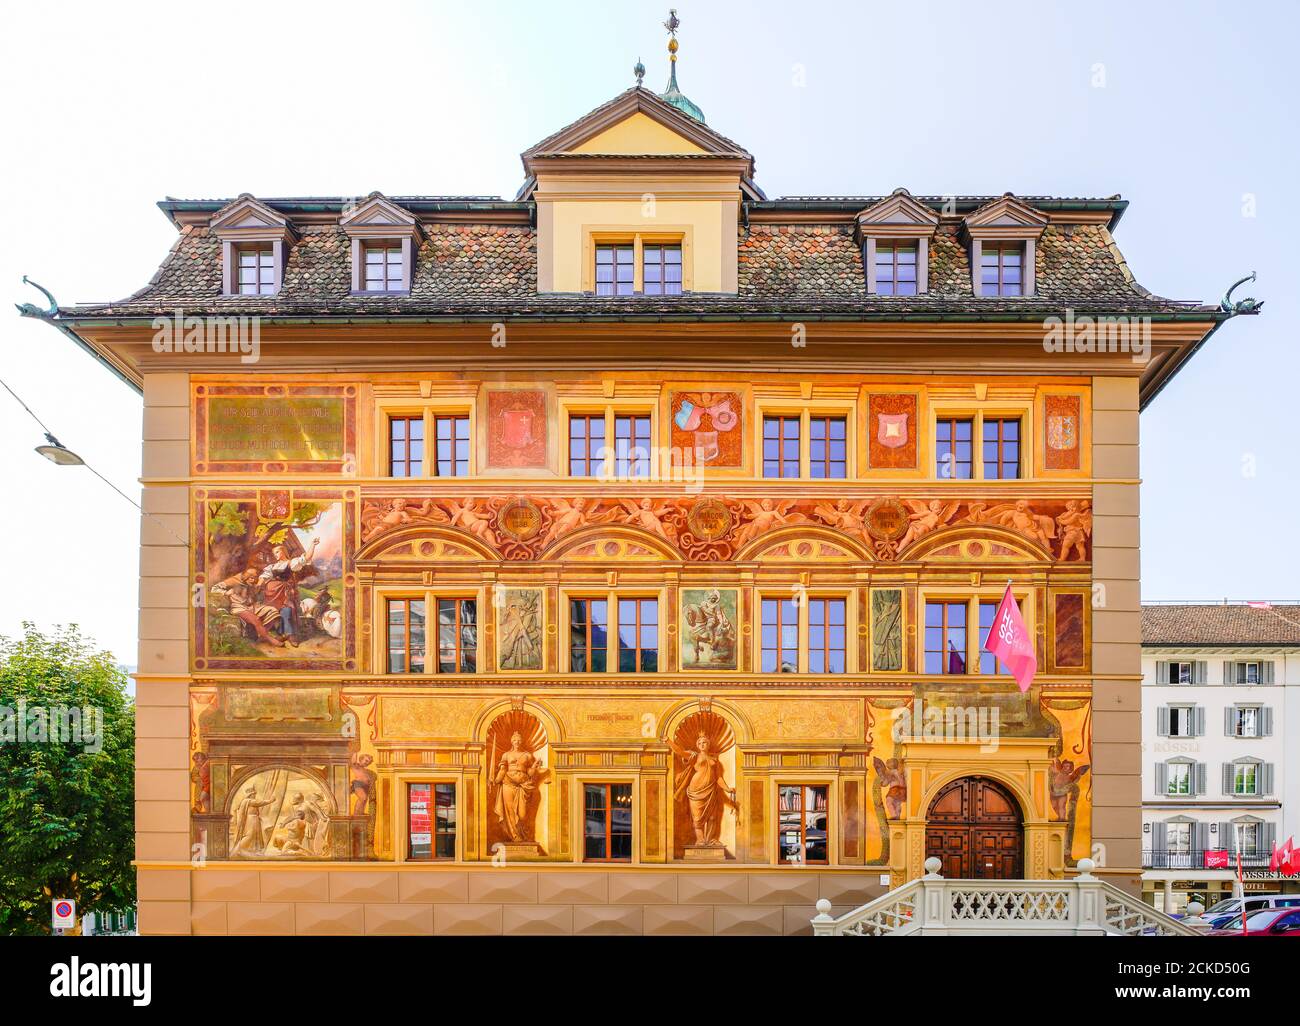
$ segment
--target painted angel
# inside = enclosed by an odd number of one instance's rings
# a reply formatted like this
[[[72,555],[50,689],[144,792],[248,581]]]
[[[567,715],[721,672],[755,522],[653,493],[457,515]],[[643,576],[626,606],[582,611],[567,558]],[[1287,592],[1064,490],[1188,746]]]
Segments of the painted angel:
[[[649,532],[671,540],[669,533],[662,519],[671,509],[669,503],[661,502],[656,505],[648,496],[638,501],[624,498],[617,500],[626,510],[628,524],[642,528]]]
[[[1092,513],[1089,502],[1085,500],[1068,500],[1065,511],[1056,518],[1055,523],[1060,533],[1060,561],[1069,561],[1072,548],[1076,552],[1078,560],[1087,560],[1086,542],[1092,531]]]
[[[595,500],[588,509],[589,500],[581,495],[569,501],[558,497],[553,500],[551,506],[553,517],[551,525],[541,543],[543,549],[557,539],[571,533],[579,528],[606,521],[613,515],[613,510],[597,515],[599,500]]]
[[[736,531],[734,544],[735,550],[739,551],[750,541],[777,527],[806,522],[806,518],[801,514],[791,512],[797,500],[778,501],[770,498],[759,500],[741,500],[751,519]]]
[[[452,526],[460,527],[495,548],[498,543],[496,535],[492,528],[490,518],[477,511],[475,500],[468,498],[459,503],[455,500],[448,500],[449,519]]]
[[[1014,530],[1039,544],[1050,553],[1053,548],[1051,541],[1055,536],[1055,522],[1052,517],[1033,513],[1029,508],[1029,503],[1024,499],[1016,502],[1000,504],[988,510],[987,521]]]
[[[908,499],[904,501],[912,511],[909,515],[909,526],[898,544],[899,551],[906,549],[909,544],[947,524],[956,512],[959,505],[959,501],[951,501],[946,504],[937,499],[926,501]]]
[[[840,499],[833,506],[828,503],[819,504],[814,509],[814,513],[827,523],[847,534],[861,536],[865,531],[864,509],[870,504],[866,500],[854,503],[847,499]]]

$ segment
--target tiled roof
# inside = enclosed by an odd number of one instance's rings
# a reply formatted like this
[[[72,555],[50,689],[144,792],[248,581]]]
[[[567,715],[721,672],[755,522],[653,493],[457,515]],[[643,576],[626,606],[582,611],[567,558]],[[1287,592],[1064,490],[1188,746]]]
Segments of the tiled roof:
[[[1275,605],[1268,609],[1256,609],[1243,604],[1160,604],[1142,606],[1142,641],[1145,646],[1203,646],[1300,645],[1300,604]]]
[[[352,315],[581,318],[606,316],[631,319],[711,316],[760,319],[892,317],[1038,317],[1065,309],[1122,314],[1214,314],[1216,308],[1155,297],[1135,283],[1105,226],[1049,224],[1037,245],[1037,296],[1020,298],[984,298],[973,295],[968,254],[953,225],[942,225],[930,245],[929,294],[913,297],[867,296],[861,253],[849,224],[752,224],[738,236],[738,295],[697,293],[674,297],[600,297],[578,294],[537,294],[536,232],[526,225],[433,223],[425,225],[427,237],[419,249],[410,295],[359,296],[351,294],[350,245],[344,232],[335,225],[305,224],[290,251],[279,295],[267,297],[221,296],[220,243],[206,227],[187,225],[150,284],[124,301],[61,309],[62,317],[150,317],[183,306],[187,313],[254,311],[269,317]]]

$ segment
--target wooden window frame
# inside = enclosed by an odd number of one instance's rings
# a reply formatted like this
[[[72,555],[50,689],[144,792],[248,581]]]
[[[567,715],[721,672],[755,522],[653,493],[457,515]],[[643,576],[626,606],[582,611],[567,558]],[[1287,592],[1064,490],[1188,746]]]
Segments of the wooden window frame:
[[[646,295],[644,287],[644,247],[649,246],[679,247],[681,251],[681,294],[685,295],[693,290],[693,228],[688,225],[661,225],[650,231],[643,231],[634,226],[584,226],[583,292],[597,294],[596,268],[598,250],[608,246],[631,246],[633,253],[633,295]],[[653,293],[661,299],[674,294]]]
[[[379,672],[387,672],[387,604],[390,599],[415,599],[424,601],[426,613],[426,667],[423,673],[391,675],[396,678],[405,679],[439,675],[452,676],[450,672],[440,672],[437,667],[439,651],[437,632],[437,600],[467,600],[476,602],[476,635],[474,653],[475,667],[474,671],[460,671],[461,675],[472,677],[484,672],[488,641],[484,628],[483,616],[486,604],[482,589],[447,586],[439,588],[414,588],[409,585],[374,585],[372,593],[372,608],[381,611],[384,617],[384,632],[372,631],[370,644],[371,664]],[[462,646],[460,651],[468,651]]]
[[[580,803],[580,813],[578,817],[580,840],[581,862],[595,864],[629,864],[635,861],[636,845],[636,820],[635,816],[636,788],[634,780],[625,779],[600,780],[583,779],[578,792]],[[587,811],[586,793],[588,787],[604,789],[605,834],[604,838],[606,857],[591,857],[586,854],[586,815]],[[615,787],[626,787],[628,791],[630,820],[628,838],[630,851],[626,858],[612,856],[613,822],[614,801],[612,792]]]
[[[980,298],[1021,298],[1033,294],[1027,287],[1025,277],[1027,269],[1029,248],[1023,240],[1003,240],[982,240],[979,255],[979,264],[977,269]],[[1018,292],[1004,292],[1006,270],[1009,265],[1003,255],[1011,252],[1018,253],[1020,260],[1020,277]],[[995,292],[986,291],[987,283],[983,281],[984,259],[991,253],[996,253],[997,280]]]
[[[480,666],[479,653],[482,630],[481,610],[477,598],[461,596],[436,594],[433,599],[435,639],[434,650],[436,654],[433,664],[433,673],[438,674],[472,674],[478,672]],[[441,638],[441,605],[444,601],[455,603],[454,635],[455,639],[454,656],[454,668],[450,670],[441,670],[443,648]],[[473,624],[475,628],[474,645],[474,668],[469,670],[463,668],[464,664],[463,653],[468,650],[462,643],[462,629],[469,625],[462,617],[462,609],[465,602],[474,602],[476,607]]]
[[[433,458],[427,461],[432,472],[431,476],[439,478],[458,478],[470,476],[473,446],[472,421],[469,412],[458,413],[449,411],[436,410],[429,413],[428,418],[433,428],[431,438],[433,445]],[[439,425],[445,422],[452,423],[451,452],[449,463],[452,473],[445,475],[440,472],[443,461],[440,452],[442,441],[438,433]],[[464,426],[466,449],[465,468],[462,474],[459,469],[460,460],[456,456],[456,445],[461,439],[459,428],[462,422]],[[430,441],[426,440],[426,450]]]
[[[854,439],[850,436],[851,425],[847,415],[817,410],[806,412],[807,431],[806,446],[808,453],[808,479],[820,481],[848,480]],[[829,471],[841,461],[831,459],[831,442],[830,423],[836,421],[844,424],[844,449],[843,474],[836,476]],[[820,461],[814,461],[811,451],[815,440],[812,430],[814,422],[824,422],[826,426],[826,437],[822,440],[826,446],[826,458]],[[822,478],[812,474],[812,467],[818,464],[823,465],[827,473]]]
[[[1017,416],[980,416],[980,440],[982,480],[1018,480],[1023,477],[1024,459],[1023,434],[1023,419]],[[987,427],[992,424],[997,424],[998,434],[995,442],[997,454],[994,465],[999,471],[998,476],[990,477],[988,473],[989,465],[984,456],[984,446],[989,444],[985,434]],[[1004,457],[1004,449],[1010,444],[1014,444],[1019,451],[1015,461],[1016,471],[1014,477],[1001,475],[1001,470],[1006,461]],[[1013,443],[1003,438],[1005,424],[1015,423],[1017,436]]]
[[[433,473],[437,455],[436,432],[437,418],[468,418],[468,463],[466,476],[457,475],[457,481],[477,477],[480,472],[478,421],[475,402],[472,396],[449,395],[448,397],[414,402],[408,397],[380,397],[375,400],[374,426],[373,463],[361,471],[377,477],[394,480],[448,480]],[[420,475],[410,478],[393,478],[391,472],[391,424],[394,419],[423,419],[424,450]]]
[[[807,643],[804,647],[806,663],[804,672],[820,675],[835,676],[849,672],[849,651],[852,646],[849,621],[850,615],[850,604],[847,596],[839,595],[809,595],[804,604],[804,614]],[[830,643],[831,628],[836,625],[829,622],[829,609],[831,603],[839,603],[843,609],[844,619],[844,645],[842,649],[832,647]],[[814,603],[826,604],[827,610],[827,620],[820,627],[824,634],[824,643],[820,646],[814,646],[812,638],[815,626],[812,621],[812,611]],[[829,667],[831,653],[840,653],[844,670],[825,669],[813,670],[813,652],[819,652]]]
[[[382,641],[384,673],[395,676],[423,676],[428,672],[429,660],[429,629],[428,606],[425,594],[394,594],[385,596],[382,603],[384,628]],[[411,670],[411,612],[410,605],[413,601],[424,603],[424,669],[417,671]],[[407,603],[403,623],[404,629],[403,633],[404,641],[403,652],[407,669],[403,671],[393,671],[391,658],[393,651],[389,638],[392,621],[392,605],[397,602]]]
[[[359,277],[360,293],[367,295],[392,295],[409,293],[410,274],[406,265],[408,247],[402,239],[377,239],[361,240],[359,254],[362,263]],[[368,258],[371,252],[382,252],[383,281],[384,289],[372,288],[369,283],[371,263]],[[393,278],[391,271],[395,265],[397,270],[397,288],[388,287]],[[396,252],[395,264],[391,255]]]
[[[609,673],[611,664],[610,599],[607,593],[585,593],[575,592],[562,595],[566,623],[565,628],[567,663],[566,672],[587,676],[605,674]],[[572,613],[572,605],[577,602],[587,603],[588,607],[584,627],[585,651],[589,669],[580,670],[573,668],[573,639],[574,623]],[[603,602],[605,606],[605,644],[604,648],[605,668],[600,670],[592,668],[592,654],[599,650],[592,645],[592,621],[590,613],[590,603]]]
[[[876,241],[871,253],[874,289],[874,295],[912,297],[922,294],[921,283],[923,253],[920,239],[897,240],[880,238]],[[915,289],[912,293],[898,292],[898,267],[908,265],[899,263],[898,254],[900,249],[913,251],[915,257],[911,265],[914,269],[914,277],[911,283]],[[890,267],[891,275],[888,281],[891,291],[884,291],[879,273],[882,264],[880,257],[883,250],[889,250],[890,259],[884,266]]]
[[[397,480],[420,479],[427,475],[428,433],[427,418],[423,412],[417,413],[392,413],[385,416],[387,445],[385,463],[386,476]],[[406,458],[403,462],[407,471],[406,475],[398,476],[393,473],[396,464],[392,455],[394,443],[393,432],[393,425],[400,422],[406,424]],[[410,456],[410,428],[412,424],[420,424],[422,453],[419,459],[418,473],[411,473],[412,460]]]
[[[405,823],[405,842],[401,861],[415,864],[456,862],[460,860],[460,789],[458,780],[447,778],[414,778],[404,777],[399,780],[398,792],[399,798],[403,803],[404,815],[399,821]],[[411,852],[410,791],[411,786],[428,786],[433,800],[430,815],[431,855],[427,858],[415,858]],[[441,856],[437,854],[439,836],[445,836],[450,832],[438,830],[438,821],[436,811],[436,797],[438,787],[450,787],[452,791],[452,805],[455,821],[451,832],[453,855]]]
[[[640,244],[640,273],[642,294],[649,296],[672,296],[684,294],[685,253],[683,245],[679,242],[664,242],[641,239]],[[660,280],[654,284],[660,287],[658,292],[648,290],[645,275],[646,268],[653,265],[647,262],[646,250],[656,248],[661,252],[658,264]],[[664,259],[664,253],[676,250],[680,257],[675,266],[678,268],[679,280],[675,283],[666,282],[666,272],[674,264]],[[676,284],[679,291],[669,292],[663,287],[668,284]]]
[[[1034,413],[1032,398],[1018,399],[993,399],[975,404],[936,403],[931,405],[927,421],[930,435],[929,458],[930,473],[936,481],[989,481],[1032,480],[1035,476],[1032,456],[1035,450],[1033,433]],[[1017,479],[987,477],[983,455],[983,441],[984,423],[988,420],[1019,420],[1019,466]],[[971,475],[969,479],[945,476],[939,453],[939,426],[942,422],[971,421]]]
[[[617,596],[613,645],[616,662],[614,672],[620,674],[655,674],[663,671],[663,661],[665,626],[663,619],[663,603],[660,595],[620,592]],[[622,670],[622,629],[624,625],[622,617],[622,606],[624,602],[636,602],[636,617],[634,623],[636,645],[633,649],[635,666],[629,670]],[[642,645],[642,630],[649,623],[642,620],[642,605],[648,602],[654,602],[656,612],[656,642],[654,650],[656,667],[650,671],[643,667],[643,653],[650,650]]]
[[[792,594],[791,586],[760,586],[753,591],[756,627],[753,633],[752,647],[753,665],[759,673],[775,676],[787,676],[794,674],[837,677],[858,671],[854,627],[858,617],[858,603],[856,594],[852,589],[819,588]],[[812,671],[812,643],[811,603],[816,602],[843,602],[845,623],[844,671]],[[764,605],[766,601],[795,602],[797,636],[794,669],[783,674],[780,670],[764,670]]]
[[[830,481],[848,481],[856,479],[858,474],[857,402],[835,398],[796,401],[768,398],[758,398],[754,404],[754,424],[751,437],[754,462],[752,473],[756,481],[773,482],[801,480]],[[765,477],[764,459],[765,423],[769,418],[798,418],[800,443],[798,473],[797,478]],[[843,478],[813,478],[811,473],[812,421],[816,419],[844,420],[845,426],[845,469]]]
[[[782,594],[760,593],[758,603],[758,669],[760,673],[781,675],[802,673],[805,662],[804,655],[806,648],[802,643],[804,636],[804,611],[797,597],[788,593]],[[764,669],[764,658],[769,649],[765,646],[764,635],[769,624],[765,617],[765,609],[769,602],[776,604],[777,618],[774,625],[777,631],[776,668],[771,670]],[[781,640],[782,632],[787,626],[793,626],[795,633],[793,668],[789,671],[780,670],[782,654],[786,651]],[[784,605],[794,604],[794,623],[789,625],[784,622],[781,611]]]
[[[619,418],[649,418],[650,441],[645,461],[648,476],[627,477],[627,481],[642,482],[661,480],[660,464],[663,454],[658,444],[659,418],[655,401],[648,399],[637,399],[600,403],[573,397],[562,397],[559,402],[561,422],[563,426],[562,476],[575,481],[587,480],[608,482],[624,480],[618,476],[617,431]],[[573,475],[570,455],[571,421],[575,418],[604,419],[604,444],[606,457],[601,475]]]
[[[778,865],[803,866],[831,866],[833,852],[831,830],[834,794],[832,783],[825,781],[798,781],[776,780],[773,807],[773,820],[775,828],[774,858]],[[801,860],[795,864],[781,859],[782,839],[780,796],[782,788],[798,788],[800,803],[799,816]],[[809,860],[805,857],[807,850],[807,816],[809,811],[804,806],[809,788],[825,789],[826,795],[826,858],[822,860]]]
[[[926,613],[929,603],[966,604],[967,648],[962,654],[965,660],[966,673],[958,675],[944,673],[938,676],[949,677],[995,679],[1009,679],[1009,673],[998,671],[992,674],[981,672],[980,657],[983,650],[984,630],[979,623],[979,608],[981,604],[1000,602],[1006,588],[995,589],[990,587],[971,591],[956,591],[945,589],[921,590],[918,596],[919,623],[917,631],[917,643],[918,665],[922,674],[935,676],[926,672]],[[1035,593],[1035,586],[1028,584],[1013,584],[1012,595],[1020,610],[1027,632],[1037,648]]]
[[[231,251],[235,264],[234,271],[233,294],[241,296],[269,296],[277,294],[280,287],[279,274],[277,266],[276,245],[272,242],[249,241],[232,245]],[[244,267],[244,257],[250,255],[256,256],[253,266],[255,273],[255,290],[246,292],[243,288],[242,275]],[[263,280],[263,270],[270,270],[270,281],[264,284]]]

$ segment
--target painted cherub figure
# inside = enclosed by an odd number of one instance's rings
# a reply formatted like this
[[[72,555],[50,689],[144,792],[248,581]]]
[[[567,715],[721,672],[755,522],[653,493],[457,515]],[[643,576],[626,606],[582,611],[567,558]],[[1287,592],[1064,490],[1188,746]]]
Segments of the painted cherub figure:
[[[873,756],[874,767],[881,783],[887,819],[899,819],[902,815],[907,793],[906,778],[899,759],[892,756],[887,762]]]
[[[770,498],[765,498],[760,501],[743,500],[743,505],[750,515],[751,519],[735,532],[734,546],[737,551],[743,548],[748,542],[777,527],[795,523],[802,523],[806,519],[800,514],[790,513],[796,504],[795,500],[778,501]]]
[[[624,498],[619,500],[627,513],[627,522],[671,541],[670,535],[662,519],[672,508],[665,501],[655,504],[651,498],[644,497],[638,501]]]
[[[913,542],[947,524],[956,512],[959,503],[955,501],[945,503],[937,499],[927,501],[905,500],[912,511],[909,515],[909,526],[898,544],[900,552]]]
[[[492,528],[490,519],[475,508],[475,500],[467,498],[460,502],[453,500],[448,502],[450,524],[463,529],[496,549],[498,541]]]
[[[865,500],[854,503],[847,499],[840,499],[833,506],[827,503],[818,504],[814,509],[814,513],[827,523],[845,533],[852,535],[862,535],[865,531],[865,520],[862,513],[869,503]]]
[[[1055,523],[1050,516],[1035,514],[1030,510],[1028,500],[1018,500],[1017,502],[1001,504],[988,510],[988,521],[1009,528],[1035,541],[1050,553],[1052,549],[1051,540],[1055,535]]]
[[[1053,758],[1049,785],[1050,799],[1054,814],[1057,819],[1063,821],[1068,819],[1071,806],[1077,802],[1080,790],[1078,781],[1090,768],[1087,763],[1076,767],[1071,759],[1062,759],[1058,757]]]
[[[1056,518],[1056,524],[1060,531],[1060,561],[1069,561],[1072,549],[1077,553],[1077,559],[1081,561],[1087,558],[1086,543],[1092,529],[1092,512],[1088,500],[1069,500],[1066,504],[1066,510]]]

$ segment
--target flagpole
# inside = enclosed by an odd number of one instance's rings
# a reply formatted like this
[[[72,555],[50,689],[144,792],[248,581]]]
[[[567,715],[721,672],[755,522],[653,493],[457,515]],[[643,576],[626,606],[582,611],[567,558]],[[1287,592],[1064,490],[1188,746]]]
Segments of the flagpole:
[[[1242,868],[1242,864],[1240,844],[1237,845],[1237,874],[1242,893],[1242,931],[1244,937],[1249,935],[1247,923],[1247,906],[1244,888],[1244,877]]]

